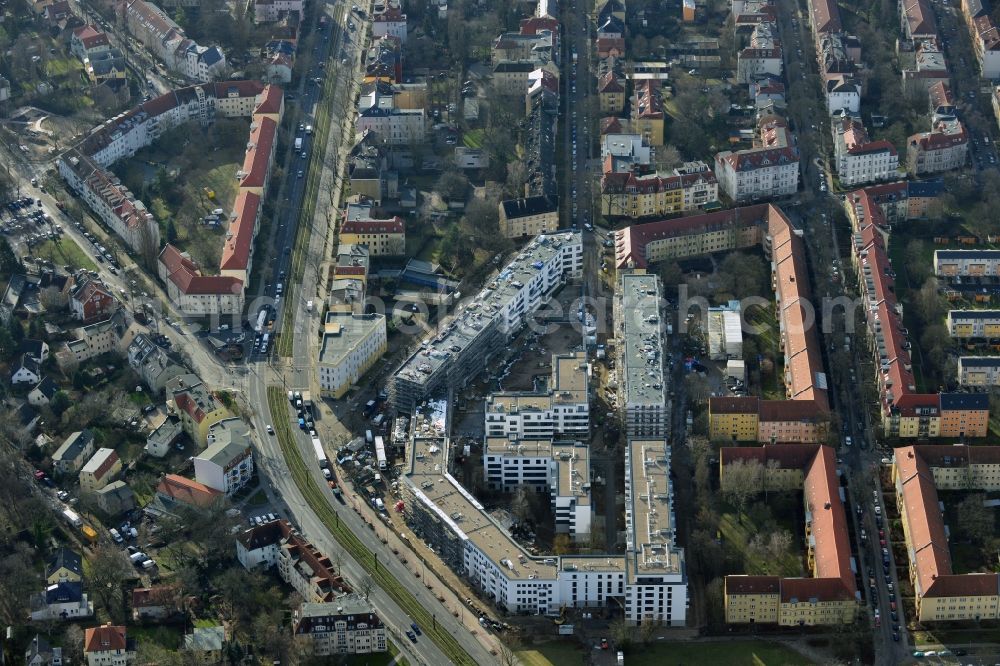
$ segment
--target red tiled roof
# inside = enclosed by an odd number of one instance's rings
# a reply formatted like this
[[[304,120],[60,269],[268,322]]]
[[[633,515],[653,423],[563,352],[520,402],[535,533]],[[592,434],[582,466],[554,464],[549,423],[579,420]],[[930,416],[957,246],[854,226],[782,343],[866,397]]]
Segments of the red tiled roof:
[[[166,244],[161,252],[158,260],[165,266],[167,277],[182,293],[190,295],[229,294],[239,294],[243,287],[243,282],[237,278],[228,276],[202,276],[196,264],[182,255],[176,247]]]
[[[252,128],[248,142],[248,146],[241,171],[242,175],[239,187],[264,187],[266,183],[266,178],[277,130],[277,124],[270,118],[254,118],[255,126]]]
[[[257,105],[253,114],[277,114],[281,109],[283,101],[283,89],[274,85],[267,85],[264,89],[257,97],[256,101]]]
[[[751,396],[744,397],[713,397],[709,398],[709,413],[714,414],[755,414],[759,413],[759,398]]]
[[[837,0],[813,0],[812,4],[813,12],[813,25],[817,34],[841,32],[842,27]]]
[[[725,577],[725,595],[778,595],[780,592],[780,577],[773,576],[729,575]]]
[[[114,626],[109,624],[96,627],[92,627],[85,630],[84,652],[88,654],[109,651],[126,650],[126,630],[124,626]]]
[[[236,200],[233,212],[236,216],[230,224],[220,262],[220,269],[225,270],[246,270],[249,265],[251,251],[257,222],[259,218],[261,200],[259,195],[248,191],[241,191]]]
[[[119,460],[118,454],[113,449],[110,454],[105,457],[101,464],[93,473],[94,478],[100,480],[108,473]]]
[[[174,474],[166,474],[157,487],[157,493],[164,495],[176,501],[193,506],[204,508],[209,506],[220,497],[222,493],[196,481]]]

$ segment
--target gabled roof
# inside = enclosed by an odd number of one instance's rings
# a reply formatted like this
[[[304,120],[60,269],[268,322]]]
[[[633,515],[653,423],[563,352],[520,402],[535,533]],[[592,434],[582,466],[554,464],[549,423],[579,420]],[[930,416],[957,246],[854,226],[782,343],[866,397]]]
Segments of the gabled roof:
[[[245,270],[249,267],[250,258],[257,222],[259,218],[261,201],[260,196],[247,190],[242,190],[237,197],[233,209],[234,218],[230,224],[224,245],[220,262],[220,270]]]
[[[58,570],[63,568],[77,575],[82,577],[83,573],[81,556],[68,548],[59,548],[50,558],[47,564],[46,575],[50,576]]]
[[[157,493],[175,501],[199,508],[208,507],[220,497],[222,493],[196,481],[174,474],[166,474],[157,487]]]
[[[42,380],[34,389],[34,391],[38,391],[47,399],[51,400],[55,394],[59,391],[59,387],[50,377],[46,376]]]
[[[183,293],[189,295],[196,294],[239,294],[243,287],[243,282],[237,278],[228,276],[202,276],[196,264],[184,255],[174,246],[167,244],[161,252],[159,259],[166,269],[167,278]]]
[[[127,647],[125,626],[114,626],[109,623],[98,627],[87,628],[85,632],[84,650],[85,654],[113,651],[124,651]]]

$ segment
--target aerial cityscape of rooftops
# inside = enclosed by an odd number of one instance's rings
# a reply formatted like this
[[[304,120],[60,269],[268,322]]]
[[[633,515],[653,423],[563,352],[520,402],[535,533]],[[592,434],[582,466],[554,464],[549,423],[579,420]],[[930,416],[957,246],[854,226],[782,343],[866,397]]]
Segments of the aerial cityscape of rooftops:
[[[0,3],[0,486],[0,664],[122,666],[241,663],[483,665],[1000,663],[1000,499],[1000,67],[1000,10],[985,0],[525,0],[250,0],[7,0]]]

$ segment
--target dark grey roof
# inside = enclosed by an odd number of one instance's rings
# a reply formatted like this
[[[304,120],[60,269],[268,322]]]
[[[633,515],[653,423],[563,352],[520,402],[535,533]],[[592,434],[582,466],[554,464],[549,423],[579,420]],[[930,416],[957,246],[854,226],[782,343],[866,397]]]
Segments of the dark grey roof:
[[[42,380],[34,389],[41,392],[47,399],[51,400],[54,395],[58,392],[59,388],[58,386],[50,377],[46,376]]]
[[[989,395],[985,393],[941,393],[940,398],[941,410],[987,410],[989,407]]]
[[[982,319],[987,320],[1000,318],[1000,310],[952,310],[948,312],[952,318],[959,319]]]
[[[48,563],[47,570],[47,575],[50,575],[59,569],[64,568],[82,577],[82,563],[81,556],[68,548],[61,548],[53,554]]]
[[[967,356],[960,357],[960,361],[963,365],[967,365],[981,367],[1000,367],[1000,357]]]
[[[939,258],[949,258],[956,259],[960,258],[969,259],[1000,259],[1000,250],[965,250],[957,249],[955,250],[936,250],[935,253]]]
[[[558,211],[558,201],[557,197],[553,196],[552,197],[540,195],[522,198],[505,200],[502,203],[505,215],[509,219],[534,215],[550,212]]]

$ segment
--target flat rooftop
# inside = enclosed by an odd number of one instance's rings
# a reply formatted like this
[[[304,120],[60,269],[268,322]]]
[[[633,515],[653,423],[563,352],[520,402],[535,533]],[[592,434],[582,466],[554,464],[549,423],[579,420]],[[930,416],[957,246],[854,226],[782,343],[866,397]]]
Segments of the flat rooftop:
[[[484,442],[484,455],[495,454],[505,454],[511,457],[546,458],[554,460],[556,464],[556,485],[555,496],[560,497],[576,497],[578,505],[585,506],[590,505],[589,444],[574,440],[521,440],[513,441],[503,437],[487,437]]]
[[[470,540],[490,559],[507,569],[507,575],[512,579],[535,579],[554,580],[557,574],[556,557],[544,559],[532,557],[515,541],[511,535],[487,515],[481,504],[453,478],[447,472],[446,446],[448,441],[441,437],[419,438],[412,439],[409,479],[417,495],[422,496],[428,509],[436,513],[441,521],[447,524],[453,532]]]
[[[385,327],[385,316],[380,314],[355,314],[351,312],[329,311],[327,315],[319,358],[319,363],[336,364],[361,341],[366,339],[380,327]]]
[[[465,301],[459,308],[451,321],[443,323],[437,336],[426,339],[418,350],[406,360],[395,375],[419,384],[425,384],[453,354],[457,354],[467,347],[493,322],[497,315],[521,293],[524,285],[534,278],[538,271],[562,251],[563,245],[582,242],[580,232],[563,232],[536,237],[489,283],[476,295]]]
[[[632,517],[627,521],[629,557],[633,559],[629,566],[630,579],[643,574],[683,574],[683,550],[676,547],[672,494],[673,490],[669,479],[670,465],[670,452],[665,440],[653,440],[635,439],[628,442],[627,475],[626,510]]]
[[[662,371],[662,340],[660,314],[661,293],[658,276],[651,274],[626,274],[621,276],[621,302],[620,315],[623,326],[621,333],[623,341],[622,359],[625,384],[619,389],[623,392],[625,407],[642,406],[665,406],[665,389]]]
[[[548,391],[543,393],[532,391],[515,391],[491,393],[487,398],[487,411],[496,411],[510,413],[515,413],[521,410],[547,410],[554,404],[579,404],[588,402],[589,365],[585,351],[553,355],[552,376]]]

